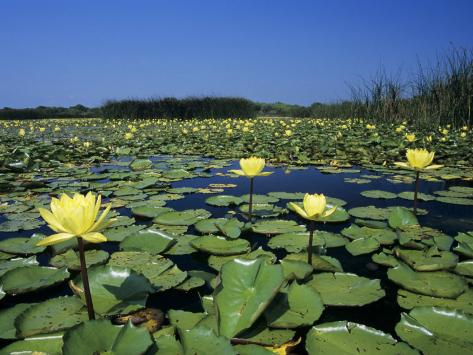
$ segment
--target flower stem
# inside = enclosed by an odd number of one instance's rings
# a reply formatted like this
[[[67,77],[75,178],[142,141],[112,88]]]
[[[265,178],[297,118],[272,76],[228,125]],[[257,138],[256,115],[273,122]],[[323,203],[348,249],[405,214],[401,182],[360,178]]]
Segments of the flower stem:
[[[313,245],[314,224],[314,222],[315,221],[311,220],[309,226],[309,240],[307,249],[308,257],[307,261],[309,265],[312,265],[312,258],[313,248],[312,243]]]
[[[415,216],[417,213],[417,208],[418,196],[419,182],[419,178],[420,172],[418,171],[416,171],[415,185],[414,200],[414,208],[413,208]]]
[[[89,319],[90,320],[95,320],[95,314],[93,306],[89,283],[86,263],[85,259],[84,244],[82,238],[77,238],[79,248],[79,252],[81,272],[81,276],[84,289],[84,292]]]
[[[252,214],[253,196],[254,182],[254,178],[250,178],[250,186],[249,203],[249,220],[251,224],[252,222]]]

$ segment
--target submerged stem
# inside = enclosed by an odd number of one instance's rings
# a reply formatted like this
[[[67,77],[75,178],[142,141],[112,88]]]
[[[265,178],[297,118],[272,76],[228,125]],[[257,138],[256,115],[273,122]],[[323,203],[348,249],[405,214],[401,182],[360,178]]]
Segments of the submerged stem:
[[[81,276],[84,289],[84,292],[89,319],[90,320],[95,320],[95,314],[93,306],[89,283],[86,263],[85,259],[84,244],[82,238],[77,238],[79,249],[80,266],[81,270]]]
[[[419,182],[419,178],[420,172],[418,171],[416,171],[415,185],[414,200],[414,206],[413,210],[415,215],[417,214],[417,210],[418,196]]]
[[[309,265],[312,265],[312,258],[313,248],[312,243],[313,245],[314,224],[314,222],[315,221],[311,220],[309,226],[309,240],[307,250],[308,257],[307,261]]]

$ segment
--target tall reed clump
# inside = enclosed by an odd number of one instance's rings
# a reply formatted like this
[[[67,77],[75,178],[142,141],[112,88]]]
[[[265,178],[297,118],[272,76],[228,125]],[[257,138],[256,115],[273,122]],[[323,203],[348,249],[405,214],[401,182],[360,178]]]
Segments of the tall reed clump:
[[[243,98],[233,97],[189,97],[184,99],[168,98],[146,99],[144,100],[134,99],[115,101],[108,101],[101,107],[103,118],[135,119],[158,118],[207,118],[211,117],[216,118],[241,117],[250,118],[256,116],[258,109],[258,105],[251,101]]]
[[[402,79],[400,74],[390,75],[382,68],[371,80],[363,80],[361,84],[350,86],[352,101],[352,116],[369,119],[376,122],[400,122],[407,119],[419,127],[444,124],[467,125],[473,123],[473,49],[453,48],[441,56],[437,57],[436,63],[427,66],[420,64],[417,71],[411,78]]]

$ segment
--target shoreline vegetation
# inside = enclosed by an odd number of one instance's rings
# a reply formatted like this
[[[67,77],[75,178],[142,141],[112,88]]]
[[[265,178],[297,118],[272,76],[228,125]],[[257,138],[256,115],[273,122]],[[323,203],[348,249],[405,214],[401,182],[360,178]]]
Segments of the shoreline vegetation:
[[[193,118],[221,118],[238,117],[253,118],[259,116],[268,116],[307,118],[346,118],[353,117],[367,119],[376,123],[387,122],[402,122],[406,120],[419,127],[437,124],[451,124],[459,126],[470,124],[473,120],[473,49],[452,48],[447,52],[437,58],[435,63],[425,66],[419,65],[417,72],[406,78],[401,78],[400,74],[392,75],[381,67],[371,79],[363,79],[359,84],[349,84],[350,98],[344,101],[329,103],[315,102],[309,106],[293,105],[280,102],[272,103],[261,103],[238,97],[188,97],[180,99],[172,97],[141,99],[107,100],[101,107],[90,108],[82,105],[77,105],[66,108],[39,106],[35,108],[24,108],[20,109],[5,107],[0,110],[0,120],[12,120],[58,118],[102,118],[127,119],[172,118],[188,119]]]

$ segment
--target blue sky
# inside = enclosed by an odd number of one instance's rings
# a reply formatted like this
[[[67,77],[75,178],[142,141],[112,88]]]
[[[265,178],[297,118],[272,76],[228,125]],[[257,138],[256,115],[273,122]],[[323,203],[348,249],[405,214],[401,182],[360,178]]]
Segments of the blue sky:
[[[87,0],[75,1],[53,0],[0,0],[0,106],[19,107],[42,105],[100,105],[104,100],[134,97],[205,95],[235,95],[266,102],[282,101],[290,103],[309,104],[315,101],[328,102],[348,97],[347,83],[358,81],[360,77],[370,78],[381,64],[390,72],[401,70],[406,75],[415,71],[419,60],[426,64],[452,45],[473,48],[473,27],[471,20],[473,1],[453,0],[285,0],[154,0]]]

